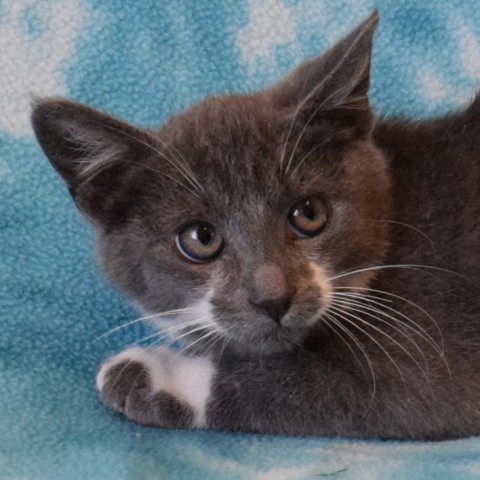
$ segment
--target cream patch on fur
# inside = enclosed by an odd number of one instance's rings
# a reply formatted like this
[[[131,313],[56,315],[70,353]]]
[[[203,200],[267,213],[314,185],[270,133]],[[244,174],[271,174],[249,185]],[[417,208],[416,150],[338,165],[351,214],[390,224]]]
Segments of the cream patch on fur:
[[[332,285],[329,279],[328,272],[324,269],[318,266],[311,261],[309,265],[312,271],[313,275],[313,281],[317,286],[320,292],[322,300],[322,304],[321,313],[327,311],[331,304],[332,298]],[[318,317],[314,317],[315,322]]]
[[[165,347],[144,349],[137,347],[126,350],[117,355],[112,357],[105,362],[97,375],[96,382],[97,389],[101,391],[105,383],[108,370],[116,365],[126,362],[139,362],[148,370],[152,383],[151,387],[153,393],[162,392],[168,393],[189,406],[194,413],[194,426],[199,428],[206,427],[206,409],[211,390],[212,381],[216,371],[212,361],[206,357],[186,357]]]

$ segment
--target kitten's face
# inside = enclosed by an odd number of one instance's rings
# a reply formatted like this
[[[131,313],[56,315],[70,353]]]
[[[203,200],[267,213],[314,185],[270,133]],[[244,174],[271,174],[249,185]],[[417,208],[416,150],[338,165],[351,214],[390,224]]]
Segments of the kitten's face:
[[[386,246],[386,222],[389,205],[389,181],[384,158],[370,140],[371,117],[365,94],[365,71],[355,67],[358,79],[338,98],[339,84],[329,88],[327,83],[315,94],[301,82],[302,92],[295,88],[296,76],[267,91],[252,95],[211,98],[172,119],[156,134],[140,131],[80,106],[59,102],[38,106],[33,123],[44,150],[67,182],[79,208],[88,214],[97,226],[100,262],[107,275],[151,314],[180,309],[168,317],[177,336],[206,347],[228,345],[239,351],[277,351],[301,344],[312,327],[319,324],[332,302],[332,293],[337,285],[366,286],[370,277],[365,271],[335,279],[335,275],[376,265],[383,259]],[[310,76],[314,63],[304,67],[303,77]],[[327,57],[320,66],[324,71],[332,60]],[[63,138],[63,150],[57,147]]]
[[[173,162],[185,163],[189,173],[175,176],[186,185],[164,190],[165,179],[154,170],[164,168],[165,159],[154,153],[134,181],[139,184],[148,200],[142,200],[142,210],[129,220],[134,223],[101,235],[100,258],[104,268],[118,282],[118,271],[131,272],[133,263],[138,273],[122,280],[122,286],[128,289],[132,282],[145,284],[138,301],[150,313],[193,307],[194,311],[170,316],[179,324],[200,319],[177,333],[197,330],[187,338],[193,341],[204,335],[212,343],[221,336],[227,339],[238,349],[271,349],[287,348],[300,343],[313,325],[320,321],[330,304],[332,289],[342,281],[349,285],[366,285],[365,273],[336,281],[330,279],[339,273],[376,264],[381,261],[385,246],[385,225],[380,222],[386,215],[388,182],[383,158],[371,143],[365,140],[344,140],[345,135],[329,132],[327,124],[321,136],[305,133],[300,143],[296,145],[301,128],[294,128],[286,144],[292,117],[281,115],[260,96],[211,99],[172,120],[159,134],[162,151]],[[329,141],[302,162],[308,152],[331,137]],[[205,246],[197,238],[202,232],[206,235]],[[313,221],[304,215],[306,208]]]

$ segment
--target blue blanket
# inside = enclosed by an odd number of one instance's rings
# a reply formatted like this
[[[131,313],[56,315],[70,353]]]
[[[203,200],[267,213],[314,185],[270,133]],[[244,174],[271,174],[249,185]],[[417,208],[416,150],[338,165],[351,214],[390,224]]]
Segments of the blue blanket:
[[[215,92],[253,91],[275,80],[304,58],[317,54],[368,14],[378,2],[371,0],[210,0],[142,0],[119,2],[112,0],[0,0],[0,479],[40,479],[77,480],[202,479],[294,480],[330,477],[342,479],[457,479],[480,478],[480,440],[472,439],[434,444],[363,442],[316,438],[287,438],[222,433],[168,431],[138,427],[101,406],[94,388],[95,371],[103,359],[149,334],[146,326],[135,324],[102,337],[103,333],[136,317],[130,305],[97,274],[92,255],[92,234],[73,206],[66,190],[35,143],[29,123],[30,95],[70,97],[138,124],[154,127],[177,111]],[[376,111],[419,116],[443,113],[468,101],[480,78],[480,11],[477,0],[393,0],[380,2],[381,21],[374,48],[372,98]]]

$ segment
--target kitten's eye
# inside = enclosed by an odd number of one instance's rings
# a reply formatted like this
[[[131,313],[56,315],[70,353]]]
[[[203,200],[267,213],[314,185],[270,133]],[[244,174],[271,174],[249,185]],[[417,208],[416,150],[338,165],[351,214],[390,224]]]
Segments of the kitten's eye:
[[[317,235],[324,227],[328,219],[328,207],[326,203],[321,197],[315,196],[310,196],[296,203],[291,209],[288,215],[288,220],[292,229],[296,235],[302,238],[308,238]]]
[[[199,222],[190,225],[183,229],[176,237],[176,245],[181,254],[190,260],[199,263],[203,263],[211,261],[219,255],[223,247],[223,240],[221,236],[216,233],[213,226],[204,222]]]

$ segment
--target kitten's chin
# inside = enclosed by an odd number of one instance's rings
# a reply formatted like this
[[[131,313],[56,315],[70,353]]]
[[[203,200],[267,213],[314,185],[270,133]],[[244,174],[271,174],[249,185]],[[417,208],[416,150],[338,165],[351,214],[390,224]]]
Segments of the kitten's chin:
[[[303,326],[305,327],[292,329],[287,327],[279,327],[266,331],[253,330],[249,332],[229,337],[227,347],[231,351],[238,355],[254,357],[261,357],[272,354],[293,351],[301,348],[305,340],[308,336],[312,326]]]

